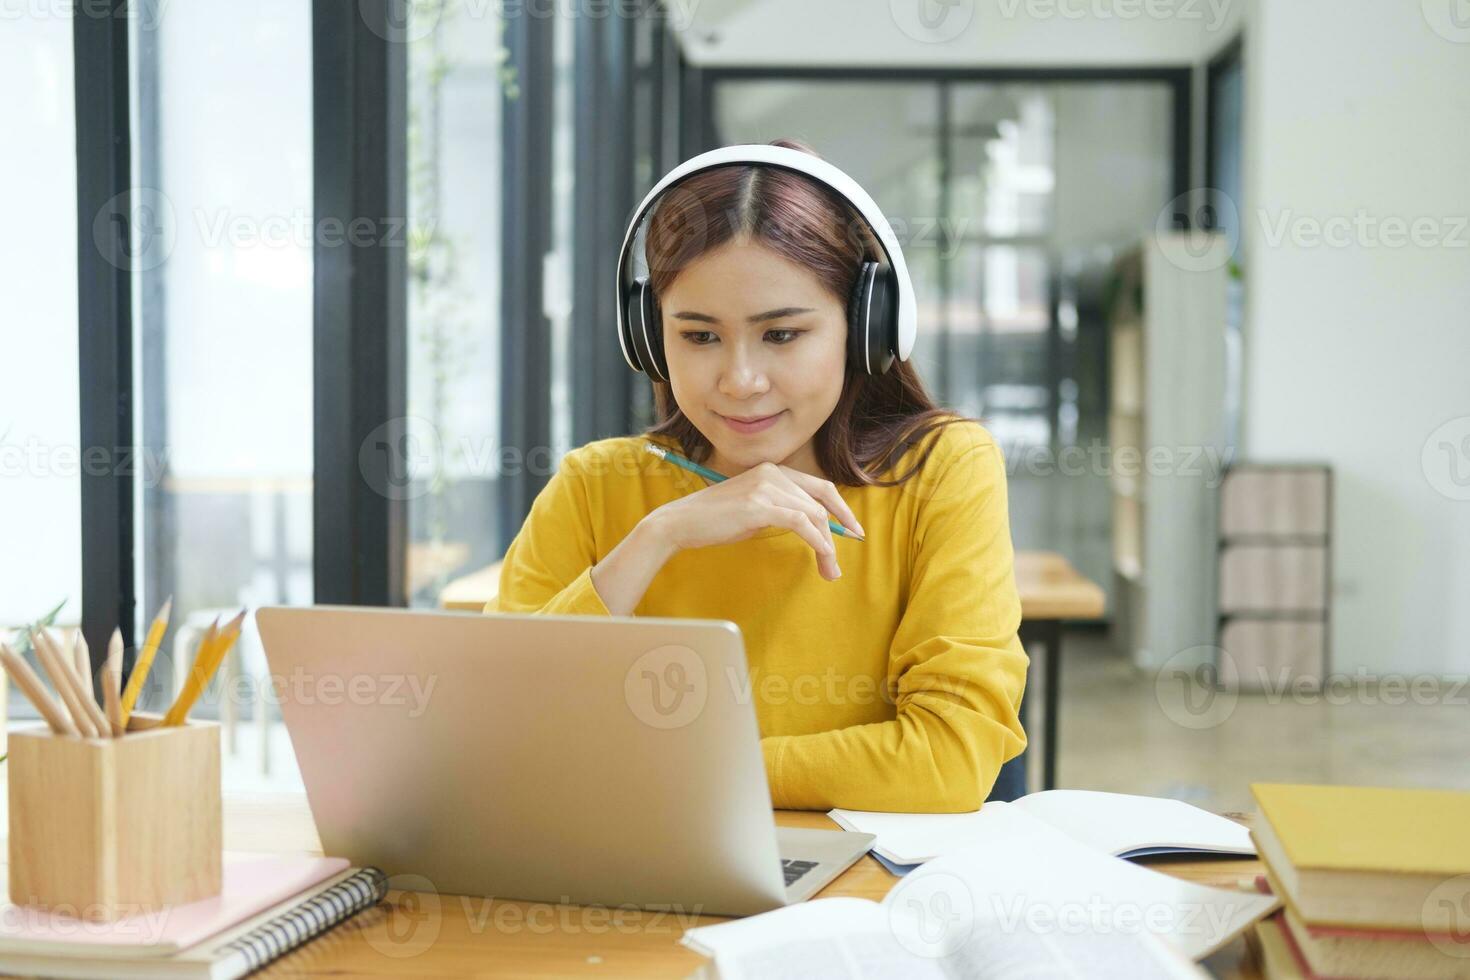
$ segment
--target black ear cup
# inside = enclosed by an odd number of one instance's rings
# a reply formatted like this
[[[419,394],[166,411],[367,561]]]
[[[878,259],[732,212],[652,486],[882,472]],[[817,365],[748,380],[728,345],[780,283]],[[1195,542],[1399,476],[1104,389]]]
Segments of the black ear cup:
[[[897,321],[896,296],[891,272],[887,267],[873,261],[864,261],[859,270],[848,302],[848,362],[853,369],[873,375],[885,374],[894,359],[897,346]]]
[[[669,374],[664,356],[661,317],[653,291],[646,277],[637,277],[627,295],[627,308],[624,320],[627,325],[626,348],[630,351],[639,369],[656,381],[669,382]]]

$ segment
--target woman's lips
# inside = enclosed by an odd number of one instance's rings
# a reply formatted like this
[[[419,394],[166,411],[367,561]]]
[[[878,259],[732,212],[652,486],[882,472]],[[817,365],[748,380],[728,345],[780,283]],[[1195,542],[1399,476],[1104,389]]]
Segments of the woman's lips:
[[[766,429],[777,423],[784,413],[783,411],[754,422],[742,422],[722,415],[718,416],[730,427],[735,431],[745,434],[757,433]]]

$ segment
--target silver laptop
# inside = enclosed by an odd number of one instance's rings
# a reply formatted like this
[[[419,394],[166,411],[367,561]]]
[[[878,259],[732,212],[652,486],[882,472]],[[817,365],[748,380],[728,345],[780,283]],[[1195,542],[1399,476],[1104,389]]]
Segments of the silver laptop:
[[[422,876],[438,893],[663,909],[685,914],[748,915],[809,898],[868,851],[873,835],[775,826],[740,629],[726,620],[462,613],[321,606],[258,609],[256,620],[325,853],[397,874]]]

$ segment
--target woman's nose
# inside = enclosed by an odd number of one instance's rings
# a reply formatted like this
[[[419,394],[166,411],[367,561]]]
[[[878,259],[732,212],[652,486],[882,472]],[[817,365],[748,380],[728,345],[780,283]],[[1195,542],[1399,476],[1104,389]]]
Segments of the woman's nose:
[[[758,359],[747,353],[736,351],[731,355],[721,371],[720,384],[721,392],[732,397],[741,397],[761,392],[768,386],[764,368],[759,364]]]

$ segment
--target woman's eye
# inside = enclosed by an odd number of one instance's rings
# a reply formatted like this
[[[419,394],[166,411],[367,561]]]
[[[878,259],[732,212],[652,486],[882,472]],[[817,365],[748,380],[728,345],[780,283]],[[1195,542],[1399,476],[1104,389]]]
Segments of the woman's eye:
[[[681,335],[686,339],[697,346],[707,346],[715,335],[710,331],[684,331]],[[792,343],[802,331],[789,329],[778,329],[766,331],[766,337],[770,338],[774,335],[783,335],[783,339],[777,339],[773,342],[780,346]]]

